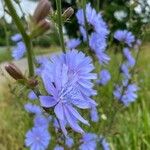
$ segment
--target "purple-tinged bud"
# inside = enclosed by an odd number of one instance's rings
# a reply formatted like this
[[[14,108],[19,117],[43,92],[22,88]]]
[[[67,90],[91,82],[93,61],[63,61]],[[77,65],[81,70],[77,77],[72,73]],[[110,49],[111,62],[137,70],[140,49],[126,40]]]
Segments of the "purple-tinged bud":
[[[12,63],[11,63],[7,65],[6,64],[5,68],[7,72],[10,76],[16,80],[18,80],[25,79],[25,78],[20,70],[17,66]]]
[[[52,27],[52,23],[49,21],[45,19],[44,21],[44,19],[40,21],[37,26],[39,26],[37,27],[43,31],[41,32],[46,32],[48,30]]]
[[[74,13],[74,9],[72,7],[68,7],[64,12],[62,15],[65,20],[69,19]]]
[[[36,23],[37,22],[38,23],[40,21],[44,19],[45,19],[45,18],[50,12],[52,8],[51,3],[47,0],[40,0],[34,12],[33,17]]]
[[[51,27],[52,29],[52,23],[49,21],[45,19],[44,19],[40,21],[35,27],[31,33],[30,37],[31,36],[33,38],[34,38],[44,33],[50,29]]]

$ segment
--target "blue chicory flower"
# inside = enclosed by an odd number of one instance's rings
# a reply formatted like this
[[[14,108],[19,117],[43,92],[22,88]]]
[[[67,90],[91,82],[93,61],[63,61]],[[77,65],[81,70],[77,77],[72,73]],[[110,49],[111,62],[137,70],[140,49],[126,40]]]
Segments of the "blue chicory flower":
[[[88,150],[96,150],[97,144],[97,135],[93,133],[85,133],[80,141],[81,142],[83,143],[80,145],[79,150],[87,150],[88,147]]]
[[[30,113],[32,113],[38,115],[42,113],[42,109],[38,106],[34,104],[28,103],[24,105],[25,110]]]
[[[94,106],[93,106],[90,111],[91,120],[94,122],[98,122],[99,120],[99,116],[97,110],[98,109]]]
[[[26,51],[26,49],[25,44],[21,41],[19,41],[15,47],[12,52],[12,57],[16,60],[17,60],[21,59],[24,55]]]
[[[72,138],[68,137],[67,137],[65,141],[66,146],[69,148],[71,148],[73,146],[74,142]]]
[[[107,142],[105,138],[101,137],[100,138],[100,143],[101,145],[103,150],[110,150],[110,146],[108,142]]]
[[[110,81],[111,77],[111,76],[108,70],[104,69],[100,71],[99,76],[100,80],[98,80],[98,83],[102,85],[105,85]]]
[[[130,48],[135,40],[135,36],[130,32],[126,30],[117,30],[114,34],[114,38],[121,42],[122,42],[126,43]]]
[[[44,85],[47,91],[51,96],[40,96],[40,101],[42,106],[45,107],[49,108],[50,107],[54,107],[54,111],[56,115],[59,120],[61,127],[61,128],[66,136],[67,132],[65,128],[64,121],[67,121],[71,128],[77,132],[83,133],[83,131],[79,125],[78,126],[78,121],[82,121],[81,122],[88,125],[88,122],[79,114],[75,108],[75,106],[80,108],[83,109],[91,108],[92,106],[96,106],[96,104],[90,97],[91,95],[95,95],[97,93],[91,88],[93,87],[93,83],[91,81],[92,79],[96,79],[96,74],[90,72],[94,69],[94,68],[89,57],[85,57],[85,55],[81,52],[75,51],[77,50],[73,50],[60,55],[52,57],[51,60],[51,65],[47,66],[45,70],[44,70],[42,74],[42,78],[44,83]]]
[[[30,150],[46,150],[49,144],[51,137],[47,129],[40,127],[35,127],[33,128],[26,133],[25,145],[28,147],[30,147]]]
[[[137,98],[137,93],[136,93],[138,90],[138,86],[137,88],[136,84],[128,84],[130,85],[125,85],[125,87],[123,86],[116,86],[116,88],[114,92],[113,93],[116,99],[120,101],[126,106],[127,106],[132,102],[134,102]]]
[[[93,26],[94,31],[103,35],[104,36],[108,35],[109,32],[107,28],[108,28],[100,13],[97,13],[95,9],[91,7],[91,4],[89,3],[87,4],[86,5],[86,11],[85,9],[87,23]],[[77,19],[79,24],[84,27],[85,25],[85,21],[84,16],[83,9],[79,9],[76,14]]]
[[[16,34],[12,36],[11,39],[13,42],[17,42],[21,40],[22,40],[22,38],[21,34]]]

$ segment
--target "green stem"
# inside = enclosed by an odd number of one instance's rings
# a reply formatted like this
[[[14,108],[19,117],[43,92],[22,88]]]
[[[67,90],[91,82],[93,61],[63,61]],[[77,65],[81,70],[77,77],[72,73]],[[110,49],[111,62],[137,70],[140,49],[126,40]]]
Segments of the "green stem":
[[[63,31],[62,18],[62,11],[61,4],[61,0],[56,0],[56,4],[58,16],[57,19],[58,23],[57,21],[58,24],[59,34],[60,43],[63,51],[65,54],[65,46],[64,42]]]
[[[96,3],[96,8],[97,12],[99,12],[100,2],[100,0],[97,0]]]
[[[29,36],[27,34],[21,21],[17,14],[15,9],[14,8],[11,0],[5,0],[5,3],[11,15],[11,16],[13,19],[15,23],[23,38],[24,42],[26,46],[27,52],[28,66],[29,70],[29,74],[30,78],[32,76],[34,76],[34,71],[33,60],[32,55],[33,57],[32,52],[32,43]]]

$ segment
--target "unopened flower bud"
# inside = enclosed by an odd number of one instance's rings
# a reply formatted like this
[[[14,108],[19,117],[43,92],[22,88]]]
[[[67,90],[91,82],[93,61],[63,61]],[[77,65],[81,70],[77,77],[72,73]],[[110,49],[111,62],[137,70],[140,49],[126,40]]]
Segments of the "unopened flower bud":
[[[38,22],[44,19],[49,13],[51,9],[52,9],[51,4],[48,0],[40,0],[34,12],[33,17],[36,23],[37,22]]]
[[[52,23],[49,21],[45,19],[42,20],[36,25],[34,29],[31,33],[31,37],[35,37],[34,38],[44,33],[49,30],[52,26]]]
[[[38,24],[37,26],[39,26],[37,27],[43,31],[41,32],[45,32],[50,29],[52,25],[51,22],[45,19],[46,20],[41,20]]]
[[[68,7],[64,12],[62,15],[65,20],[69,19],[74,13],[74,9],[72,7]]]
[[[17,66],[12,63],[11,63],[7,65],[6,64],[5,68],[9,75],[15,79],[16,80],[18,80],[25,79],[25,78],[20,70]]]

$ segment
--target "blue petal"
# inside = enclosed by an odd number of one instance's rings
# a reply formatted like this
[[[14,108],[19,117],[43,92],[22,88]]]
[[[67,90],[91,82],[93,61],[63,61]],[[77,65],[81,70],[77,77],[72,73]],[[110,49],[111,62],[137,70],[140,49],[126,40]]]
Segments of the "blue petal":
[[[57,101],[55,100],[50,96],[40,96],[40,101],[42,106],[47,108],[52,107],[57,104]]]
[[[63,120],[64,120],[64,116],[63,107],[61,102],[59,102],[55,107],[54,111],[58,119]]]

